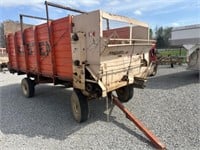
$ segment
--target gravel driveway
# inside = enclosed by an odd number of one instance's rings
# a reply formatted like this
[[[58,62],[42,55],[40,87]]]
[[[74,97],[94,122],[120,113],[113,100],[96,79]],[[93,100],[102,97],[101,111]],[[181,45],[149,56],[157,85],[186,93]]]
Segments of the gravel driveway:
[[[9,149],[14,150],[67,150],[75,149],[79,150],[86,149],[84,150],[92,149],[97,150],[101,149],[126,150],[151,150],[155,149],[145,136],[131,123],[117,107],[115,107],[110,118],[110,122],[106,122],[105,100],[97,100],[89,102],[90,112],[90,117],[87,122],[80,124],[76,123],[73,119],[70,109],[69,101],[72,89],[66,89],[61,86],[53,86],[50,84],[45,84],[36,86],[36,90],[35,97],[28,99],[24,98],[21,91],[20,83],[23,76],[12,75],[8,72],[4,73],[0,73],[0,149],[5,150]],[[175,66],[175,69],[168,66],[160,66],[156,76],[149,78],[146,89],[135,89],[135,93],[132,100],[125,104],[130,111],[134,114],[166,145],[168,150],[197,150],[200,146],[199,136],[200,119],[199,115],[200,105],[199,99],[200,95],[200,90],[199,77],[197,72],[186,70],[186,66]]]

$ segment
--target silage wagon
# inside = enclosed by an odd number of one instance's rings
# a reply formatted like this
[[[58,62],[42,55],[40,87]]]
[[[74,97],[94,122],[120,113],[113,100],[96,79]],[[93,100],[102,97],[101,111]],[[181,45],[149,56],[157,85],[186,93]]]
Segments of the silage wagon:
[[[133,97],[133,88],[143,88],[148,73],[149,65],[149,51],[152,45],[152,42],[149,38],[149,29],[147,24],[134,19],[129,18],[122,16],[115,15],[98,10],[90,12],[83,12],[72,10],[82,14],[74,15],[75,16],[70,15],[66,17],[54,20],[49,20],[48,10],[47,6],[47,22],[39,25],[34,26],[29,28],[23,29],[23,23],[21,22],[22,30],[7,35],[6,38],[7,49],[9,58],[9,71],[12,73],[16,73],[19,75],[27,75],[21,82],[22,93],[27,97],[33,97],[35,93],[35,86],[41,83],[52,83],[55,85],[62,84],[68,87],[73,87],[73,92],[71,96],[71,107],[75,120],[79,122],[87,121],[88,117],[88,100],[107,96],[111,91],[116,91],[118,97],[121,102],[127,102]],[[128,38],[123,36],[123,26],[128,30]],[[141,32],[141,28],[146,29]]]

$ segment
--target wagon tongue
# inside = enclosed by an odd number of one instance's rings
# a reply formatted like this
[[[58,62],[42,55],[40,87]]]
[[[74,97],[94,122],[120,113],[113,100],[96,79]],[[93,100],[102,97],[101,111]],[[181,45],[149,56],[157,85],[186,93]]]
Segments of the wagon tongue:
[[[137,126],[137,128],[139,128],[145,135],[156,147],[157,148],[163,150],[167,149],[166,148],[166,146],[162,143],[160,141],[150,130],[146,128],[144,124],[137,119],[125,106],[121,104],[117,97],[116,97],[112,95],[112,100],[115,105],[118,106],[119,109],[123,111],[127,118]]]

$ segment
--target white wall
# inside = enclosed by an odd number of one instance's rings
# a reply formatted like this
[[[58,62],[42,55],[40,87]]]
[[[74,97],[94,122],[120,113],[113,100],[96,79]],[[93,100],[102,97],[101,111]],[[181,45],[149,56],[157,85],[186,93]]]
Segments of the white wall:
[[[171,39],[174,40],[183,39],[198,38],[200,39],[200,26],[199,28],[189,29],[185,29],[172,31],[172,34]]]

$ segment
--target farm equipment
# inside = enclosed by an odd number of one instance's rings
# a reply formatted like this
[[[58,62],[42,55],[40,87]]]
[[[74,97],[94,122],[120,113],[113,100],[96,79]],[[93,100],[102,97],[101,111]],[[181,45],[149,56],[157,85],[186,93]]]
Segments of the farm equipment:
[[[171,41],[171,45],[176,46],[183,46],[187,51],[187,60],[186,60],[188,65],[188,69],[195,70],[200,70],[200,26],[198,23],[197,25],[193,25],[187,26],[177,27],[172,29],[172,35],[170,41]]]
[[[128,119],[136,125],[137,127],[138,128],[144,133],[146,137],[148,137],[150,141],[154,144],[157,149],[162,150],[166,149],[166,146],[161,142],[159,140],[151,131],[146,128],[144,124],[141,124],[143,123],[139,121],[128,109],[124,107],[125,106],[121,104],[118,98],[112,95],[112,100],[115,105],[118,106],[119,109],[122,110],[125,115],[126,115],[127,119]]]
[[[183,62],[185,58],[186,57],[176,56],[172,56],[168,55],[170,56],[162,56],[158,57],[158,61],[159,65],[170,65],[172,69],[174,66],[175,65],[181,65]]]
[[[6,48],[0,48],[0,71],[2,71],[4,67],[5,69],[7,67],[8,59],[8,55],[6,51]]]
[[[24,29],[23,28],[23,16],[38,19],[44,19],[44,18],[25,15],[20,15],[21,30],[7,35],[6,40],[9,59],[9,69],[11,73],[16,73],[19,75],[26,75],[27,77],[22,80],[21,85],[22,91],[25,97],[33,97],[35,93],[35,86],[41,83],[63,84],[67,87],[73,87],[73,91],[71,97],[71,107],[74,118],[78,122],[83,122],[87,120],[89,112],[88,107],[88,100],[104,97],[108,97],[112,91],[116,91],[118,99],[114,98],[113,101],[121,110],[126,110],[120,106],[121,102],[127,102],[133,97],[133,88],[143,88],[148,74],[149,66],[149,51],[154,41],[149,40],[149,29],[147,24],[136,20],[121,16],[115,15],[98,10],[90,12],[85,12],[45,1],[46,7],[47,23]],[[77,12],[82,14],[72,16],[70,15],[66,17],[55,20],[49,20],[48,6],[52,6]],[[157,139],[153,138],[146,128],[141,124],[136,123],[139,128],[155,143],[161,148],[165,148]],[[135,121],[140,122],[131,116],[128,117]],[[123,32],[124,29],[129,32]]]
[[[22,80],[21,85],[23,93],[26,97],[33,97],[35,93],[35,86],[41,83],[47,83],[62,84],[68,87],[73,87],[74,89],[71,98],[71,106],[74,117],[76,121],[81,122],[86,121],[88,117],[88,99],[106,97],[108,92],[116,91],[120,101],[123,102],[127,102],[133,97],[133,87],[143,88],[148,73],[149,65],[149,50],[151,47],[153,41],[149,41],[149,32],[147,24],[136,20],[121,16],[110,14],[99,10],[87,13],[78,10],[70,9],[77,12],[82,14],[74,16],[69,16],[55,20],[50,20],[48,13],[48,5],[65,9],[69,9],[68,7],[59,6],[46,1],[47,23],[24,29],[23,28],[23,16],[28,17],[28,15],[20,15],[21,26],[21,30],[7,35],[6,39],[9,58],[9,69],[11,73],[17,73],[20,75],[26,74],[28,76]],[[115,27],[122,24],[127,26],[123,27],[129,30],[129,38],[124,38],[121,31],[122,27]],[[145,38],[136,39],[131,35],[142,35],[143,33]],[[139,28],[146,28],[145,32],[137,32]],[[30,16],[31,18],[44,19],[44,18]]]

